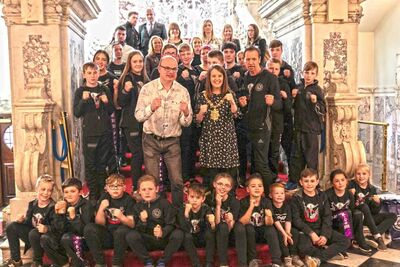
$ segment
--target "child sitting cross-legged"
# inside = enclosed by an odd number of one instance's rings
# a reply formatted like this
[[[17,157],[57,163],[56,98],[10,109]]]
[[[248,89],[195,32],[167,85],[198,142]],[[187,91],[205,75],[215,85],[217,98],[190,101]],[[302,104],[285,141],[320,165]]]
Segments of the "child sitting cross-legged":
[[[40,244],[40,240],[41,236],[51,230],[51,227],[54,220],[54,202],[51,197],[55,183],[51,176],[46,174],[38,177],[36,184],[36,190],[37,194],[35,199],[29,202],[27,213],[18,215],[16,221],[7,226],[6,231],[10,249],[11,258],[2,263],[2,266],[11,266],[18,267],[23,265],[20,253],[20,238],[25,244],[25,253],[32,245],[33,253],[33,262],[31,266],[36,267],[42,265],[43,250]]]
[[[82,182],[76,178],[69,178],[62,183],[63,200],[58,201],[55,205],[55,213],[54,226],[51,232],[44,234],[41,238],[41,244],[46,254],[56,266],[61,266],[68,265],[70,257],[72,266],[84,266],[83,250],[85,246],[83,237],[84,233],[84,226],[94,221],[94,208],[88,200],[82,197]]]
[[[367,237],[367,242],[370,246],[378,249],[379,250],[386,250],[387,248],[383,240],[382,235],[384,233],[396,222],[397,218],[396,214],[392,213],[384,213],[380,212],[381,206],[381,202],[380,198],[377,194],[377,188],[370,183],[370,167],[366,164],[360,164],[356,169],[355,179],[350,181],[349,187],[351,192],[355,198],[355,206],[357,210],[361,211],[364,217],[364,223],[369,229],[372,235],[371,237]]]
[[[270,186],[270,196],[272,200],[272,210],[274,222],[274,225],[278,232],[278,236],[279,244],[284,261],[284,267],[300,266],[304,266],[304,264],[301,260],[298,254],[298,244],[299,234],[298,230],[292,227],[292,217],[291,208],[289,204],[285,202],[285,188],[283,184],[279,183],[275,183]]]
[[[106,180],[106,189],[107,193],[102,195],[99,200],[97,207],[97,212],[95,218],[95,223],[90,223],[85,226],[84,231],[84,236],[87,244],[92,254],[97,267],[106,267],[103,253],[103,249],[115,248],[112,261],[112,266],[122,266],[127,245],[125,238],[129,230],[134,227],[135,223],[133,219],[133,211],[134,201],[129,194],[125,192],[125,177],[120,174],[111,174]]]
[[[156,262],[156,267],[165,267],[174,254],[181,246],[183,238],[183,232],[179,229],[175,229],[175,221],[176,213],[173,207],[167,199],[163,198],[158,195],[158,180],[154,177],[150,175],[145,175],[138,179],[138,192],[142,200],[135,205],[134,210],[134,216],[136,224],[135,229],[130,230],[126,237],[126,240],[132,250],[140,259],[144,264],[145,267],[153,267],[153,259],[149,256],[149,251],[156,250],[163,250],[163,256]]]
[[[294,196],[291,201],[293,216],[292,222],[294,227],[302,233],[299,236],[299,253],[306,255],[305,262],[308,267],[316,267],[320,266],[321,262],[325,262],[338,254],[346,251],[351,242],[342,234],[332,229],[332,215],[329,204],[329,201],[325,193],[317,189],[319,182],[316,170],[306,168],[301,173],[299,182],[302,187]]]
[[[246,243],[242,242],[241,246],[247,247],[247,260],[249,261],[249,265],[253,266],[258,264],[256,248],[256,243],[268,243],[270,252],[272,259],[272,267],[280,266],[282,262],[281,259],[281,253],[278,242],[277,232],[273,225],[272,208],[271,200],[263,196],[264,192],[263,182],[262,177],[256,173],[250,176],[246,182],[246,189],[249,195],[240,201],[240,223],[244,225],[246,232]]]
[[[205,247],[206,251],[206,267],[214,266],[215,240],[215,217],[210,208],[204,203],[205,199],[205,187],[198,183],[194,182],[188,186],[188,197],[187,202],[179,212],[178,217],[179,226],[183,230],[184,234],[183,246],[188,254],[194,267],[202,266],[197,253],[196,248],[201,247]]]

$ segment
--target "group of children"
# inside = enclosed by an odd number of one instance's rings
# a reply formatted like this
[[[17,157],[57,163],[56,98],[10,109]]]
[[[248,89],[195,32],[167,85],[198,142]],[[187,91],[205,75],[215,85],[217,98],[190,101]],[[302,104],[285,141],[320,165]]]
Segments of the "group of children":
[[[264,195],[263,179],[257,173],[250,175],[246,182],[247,196],[238,201],[233,190],[234,180],[228,173],[218,173],[213,180],[213,190],[207,193],[203,185],[196,182],[189,184],[186,201],[178,211],[164,198],[158,194],[158,179],[149,175],[142,176],[138,181],[138,192],[141,198],[136,202],[125,190],[125,178],[116,173],[107,178],[105,188],[95,208],[82,195],[82,184],[79,179],[69,178],[62,184],[63,198],[55,203],[51,197],[55,181],[48,175],[40,176],[37,181],[37,198],[31,202],[25,215],[21,215],[6,228],[12,257],[2,266],[22,266],[19,238],[25,242],[25,249],[33,248],[33,266],[42,266],[43,251],[56,266],[85,266],[84,250],[89,249],[97,266],[106,266],[103,249],[114,248],[112,266],[123,266],[125,253],[128,247],[143,262],[144,266],[166,266],[175,252],[182,248],[187,252],[193,266],[203,266],[196,249],[205,246],[205,266],[213,266],[217,262],[222,266],[228,266],[228,247],[233,246],[237,249],[237,266],[258,266],[256,243],[268,244],[273,266],[317,266],[333,257],[342,259],[348,257],[346,251],[350,244],[367,254],[371,252],[371,247],[380,250],[387,250],[383,236],[395,222],[396,214],[379,212],[381,203],[375,187],[370,182],[370,168],[364,163],[357,168],[354,180],[349,181],[342,170],[334,170],[329,178],[333,187],[324,192],[320,190],[317,172],[308,168],[302,171],[299,182],[301,187],[290,199],[286,199],[284,184],[275,183],[270,186],[269,195]],[[153,250],[163,250],[163,256],[155,262],[148,253]],[[367,226],[371,233],[371,237],[364,238],[363,225]]]

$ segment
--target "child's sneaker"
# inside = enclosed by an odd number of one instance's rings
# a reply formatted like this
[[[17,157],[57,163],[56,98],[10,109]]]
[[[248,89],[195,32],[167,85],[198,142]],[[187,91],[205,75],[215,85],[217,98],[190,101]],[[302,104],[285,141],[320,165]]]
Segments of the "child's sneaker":
[[[293,257],[292,255],[292,264],[297,267],[302,267],[304,266],[304,262],[302,261],[298,255],[294,255]]]
[[[358,245],[359,250],[364,253],[367,254],[371,253],[372,251],[371,247],[366,243],[364,244]]]
[[[339,253],[330,259],[335,260],[344,260],[345,257],[344,256],[342,253]]]
[[[263,261],[256,259],[254,259],[250,261],[249,266],[250,267],[257,267],[261,266],[262,262]]]
[[[10,258],[11,259],[9,259],[5,261],[1,264],[1,267],[21,267],[23,264],[21,258],[19,261],[15,261]]]
[[[305,260],[306,266],[309,267],[319,267],[321,263],[320,259],[306,255]]]
[[[285,189],[291,191],[289,190],[294,190],[298,188],[298,183],[289,181],[287,184],[286,182]]]
[[[384,242],[382,237],[380,237],[376,239],[376,241],[378,245],[377,249],[380,250],[387,250],[387,247]]]
[[[284,267],[294,267],[293,263],[292,262],[292,257],[288,256],[289,257],[285,257],[284,260]]]
[[[146,262],[145,260],[144,267],[154,267],[152,260],[147,260]]]
[[[160,258],[157,262],[157,263],[156,267],[165,267],[166,266],[163,258]]]
[[[378,248],[378,244],[375,240],[373,236],[367,236],[366,239],[366,243],[371,247],[376,249]]]

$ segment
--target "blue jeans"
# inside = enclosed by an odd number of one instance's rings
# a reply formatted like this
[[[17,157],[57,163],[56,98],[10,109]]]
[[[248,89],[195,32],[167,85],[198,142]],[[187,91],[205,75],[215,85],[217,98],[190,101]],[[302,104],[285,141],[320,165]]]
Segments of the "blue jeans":
[[[168,172],[171,183],[172,200],[172,204],[176,207],[181,207],[183,202],[183,185],[182,174],[181,151],[179,137],[173,137],[167,138],[160,140],[156,139],[153,135],[149,134],[143,133],[142,145],[144,158],[145,170],[146,174],[152,175],[157,178],[159,177],[159,163],[160,155],[164,155],[164,161],[167,167]]]

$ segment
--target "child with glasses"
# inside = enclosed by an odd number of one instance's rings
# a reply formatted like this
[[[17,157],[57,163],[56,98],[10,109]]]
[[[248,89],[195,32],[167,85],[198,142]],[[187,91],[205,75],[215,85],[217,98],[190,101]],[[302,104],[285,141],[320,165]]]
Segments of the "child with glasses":
[[[240,202],[236,199],[235,195],[229,193],[231,190],[234,184],[232,176],[227,173],[218,173],[215,177],[213,183],[214,190],[206,199],[206,204],[210,207],[215,216],[217,253],[219,258],[220,266],[228,266],[228,245],[235,242],[238,258],[238,266],[247,266],[246,257],[246,246],[242,245],[246,242],[246,233],[243,224],[238,222],[239,216]]]
[[[106,180],[106,193],[100,197],[96,208],[95,223],[91,223],[85,226],[84,231],[84,237],[96,264],[97,267],[106,266],[103,253],[103,249],[115,248],[112,261],[112,266],[122,266],[125,252],[127,248],[127,244],[125,240],[126,235],[130,229],[134,227],[133,212],[134,201],[129,194],[125,192],[125,177],[119,174],[111,174]]]

